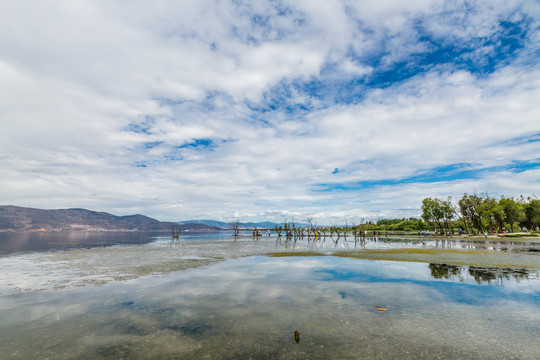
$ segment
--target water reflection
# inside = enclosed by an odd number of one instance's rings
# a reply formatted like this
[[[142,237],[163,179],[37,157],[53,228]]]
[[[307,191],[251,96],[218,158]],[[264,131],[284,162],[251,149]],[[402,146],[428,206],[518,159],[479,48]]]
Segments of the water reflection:
[[[88,248],[110,246],[114,245],[145,244],[152,242],[156,236],[162,235],[161,233],[141,232],[103,232],[63,231],[61,232],[0,232],[0,256],[4,256],[16,253],[37,252],[43,252],[74,249],[79,248]]]
[[[141,245],[155,242],[172,245],[188,241],[213,241],[225,239],[232,239],[231,233],[226,231],[204,232],[183,232],[178,239],[172,238],[169,233],[159,232],[96,232],[74,231],[60,231],[58,232],[0,232],[0,256],[5,256],[16,253],[39,252],[44,252],[82,248],[89,248],[122,245]]]
[[[371,236],[362,237],[346,236],[312,236],[308,235],[302,236],[281,236],[271,233],[270,237],[264,236],[238,236],[233,239],[238,240],[252,240],[256,242],[274,241],[285,248],[290,249],[295,249],[299,247],[316,248],[335,248],[344,249],[367,248],[400,248],[405,246],[410,247],[424,248],[429,247],[443,249],[482,250],[509,251],[521,252],[540,253],[540,242],[534,240],[530,241],[498,241],[491,239],[487,241],[470,240],[465,238],[434,239],[424,238],[391,237]]]
[[[463,280],[461,273],[463,267],[454,265],[446,264],[436,264],[430,263],[429,268],[431,271],[431,276],[436,279],[444,278],[445,279],[456,278],[459,280]]]
[[[469,274],[476,280],[479,285],[483,282],[486,282],[490,284],[494,282],[498,284],[502,284],[504,280],[509,280],[513,278],[518,282],[521,280],[528,280],[531,275],[538,278],[539,271],[534,271],[527,269],[501,268],[494,268],[476,267],[470,266],[468,270]]]
[[[56,292],[36,292],[11,296],[0,296],[0,353],[17,358],[173,358],[198,359],[211,358],[340,359],[349,358],[394,359],[472,358],[479,359],[505,358],[538,359],[537,335],[540,330],[538,293],[540,289],[539,279],[529,275],[526,288],[518,287],[516,279],[511,275],[502,287],[469,282],[467,267],[434,267],[427,264],[362,260],[331,257],[275,258],[261,256],[230,260],[204,268],[85,289]],[[464,281],[454,281],[457,273],[463,273]]]
[[[447,239],[409,238],[390,238],[375,236],[371,237],[335,236],[279,236],[272,232],[267,236],[258,236],[242,235],[234,237],[230,231],[206,232],[183,232],[178,239],[172,239],[169,233],[135,232],[80,232],[65,231],[61,232],[0,232],[0,257],[15,253],[40,252],[121,245],[138,245],[154,243],[171,247],[180,246],[187,242],[214,241],[222,241],[241,242],[250,241],[261,244],[273,243],[278,247],[285,249],[309,249],[313,250],[324,249],[387,249],[408,247],[413,248],[428,248],[478,250],[492,250],[506,252],[526,252],[532,254],[540,254],[540,243],[531,241],[522,242],[512,241],[472,241],[456,238]]]
[[[447,264],[442,264],[430,263],[429,268],[431,272],[431,276],[436,279],[449,279],[463,281],[466,273],[475,280],[478,285],[484,283],[502,285],[506,281],[513,279],[518,283],[522,280],[528,280],[531,278],[538,279],[540,276],[540,271],[532,269],[522,268],[488,267],[462,266]]]

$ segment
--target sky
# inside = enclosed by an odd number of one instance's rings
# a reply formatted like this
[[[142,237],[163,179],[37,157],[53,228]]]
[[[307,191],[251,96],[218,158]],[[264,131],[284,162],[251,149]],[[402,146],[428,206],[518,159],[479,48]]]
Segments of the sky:
[[[419,216],[423,197],[459,197],[464,193],[486,193],[493,197],[540,195],[540,3],[536,1],[450,1],[248,0],[147,1],[81,0],[59,1],[0,0],[0,204],[52,209],[77,207],[123,215],[139,213],[166,221],[181,221],[186,219],[304,221],[311,216],[317,224],[357,223],[363,220]]]

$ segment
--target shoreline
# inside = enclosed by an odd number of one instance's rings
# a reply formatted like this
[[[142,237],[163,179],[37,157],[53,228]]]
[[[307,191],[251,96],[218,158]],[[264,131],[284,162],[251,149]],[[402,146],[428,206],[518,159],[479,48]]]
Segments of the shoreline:
[[[513,233],[509,234],[504,234],[488,235],[487,237],[483,235],[464,235],[448,236],[430,235],[428,236],[412,234],[410,235],[394,235],[390,234],[386,237],[380,236],[382,238],[391,238],[395,239],[404,238],[409,238],[429,240],[442,240],[455,241],[459,240],[466,241],[470,240],[473,241],[497,241],[520,240],[537,240],[540,244],[540,235],[538,234],[525,235]]]

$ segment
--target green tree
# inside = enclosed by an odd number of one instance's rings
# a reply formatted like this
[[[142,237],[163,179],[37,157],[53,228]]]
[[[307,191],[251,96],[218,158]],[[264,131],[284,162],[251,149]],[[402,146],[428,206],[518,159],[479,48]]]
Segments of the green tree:
[[[525,213],[522,204],[516,201],[512,198],[504,198],[504,197],[499,200],[499,204],[503,211],[505,216],[503,220],[510,225],[512,233],[514,230],[514,225],[516,222],[518,223],[525,219]]]
[[[454,211],[451,205],[450,199],[446,201],[435,198],[425,198],[422,203],[422,218],[427,222],[432,224],[436,232],[437,230],[437,225],[440,230],[449,229],[450,225],[450,221],[454,218]]]
[[[427,223],[421,220],[423,219],[417,219],[414,226],[414,230],[427,230],[429,228],[428,224],[425,224]]]
[[[489,229],[491,232],[496,226],[497,222],[497,218],[505,218],[505,214],[503,208],[498,204],[497,200],[491,197],[486,196],[478,207],[478,211],[482,220],[482,229]]]
[[[439,200],[442,214],[442,218],[444,222],[445,226],[446,229],[450,229],[450,221],[454,218],[455,214],[455,213],[454,209],[452,205],[452,201],[451,197],[448,197],[448,200],[442,201]]]
[[[503,205],[500,199],[495,210],[493,213],[493,216],[498,227],[499,231],[502,231],[505,222],[507,218],[507,216]]]
[[[429,198],[425,198],[422,202],[422,214],[421,216],[424,221],[433,225],[436,230],[435,223],[435,215],[436,209],[435,211],[436,203],[433,199]]]
[[[526,224],[530,229],[534,229],[535,227],[540,225],[540,200],[538,199],[534,199],[523,205]]]
[[[454,217],[457,217],[457,221],[453,223],[454,228],[455,227],[457,226],[464,229],[468,229],[469,227],[465,218],[461,216],[461,212],[459,210],[459,206],[458,202],[454,202],[454,201],[450,195],[448,198],[448,205],[451,209]]]
[[[475,193],[470,195],[466,193],[458,200],[460,212],[467,227],[466,231],[469,232],[469,226],[480,230],[482,226],[481,217],[479,211],[480,205],[483,203],[482,198]]]

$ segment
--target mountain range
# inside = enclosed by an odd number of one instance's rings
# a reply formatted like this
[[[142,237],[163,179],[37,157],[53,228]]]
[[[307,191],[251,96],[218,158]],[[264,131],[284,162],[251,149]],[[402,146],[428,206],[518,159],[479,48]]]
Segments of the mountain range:
[[[199,231],[212,231],[230,229],[230,224],[226,222],[213,220],[188,220],[177,222],[163,222],[140,214],[124,216],[117,216],[109,213],[77,208],[48,210],[7,205],[0,205],[0,231],[57,231],[64,230],[87,231],[170,231],[171,225],[180,230]],[[273,229],[278,223],[266,221],[264,222],[239,222],[239,228],[244,229]],[[296,223],[296,227],[304,227],[305,224]]]
[[[230,223],[220,221],[212,220],[187,220],[178,224],[199,224],[211,226],[226,229],[230,228]],[[253,229],[253,228],[266,229],[270,229],[274,228],[278,224],[270,221],[266,221],[264,222],[240,222],[239,225],[240,228]],[[305,224],[296,224],[296,227],[301,227],[305,226]]]
[[[171,225],[174,225],[177,229],[195,231],[210,231],[221,230],[218,227],[195,223],[182,223],[162,222],[157,220],[140,214],[124,216],[118,216],[103,212],[99,212],[78,208],[51,210],[47,210],[14,206],[7,205],[5,206],[0,205],[0,231],[56,231],[65,230],[88,231],[170,231]]]

